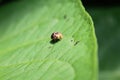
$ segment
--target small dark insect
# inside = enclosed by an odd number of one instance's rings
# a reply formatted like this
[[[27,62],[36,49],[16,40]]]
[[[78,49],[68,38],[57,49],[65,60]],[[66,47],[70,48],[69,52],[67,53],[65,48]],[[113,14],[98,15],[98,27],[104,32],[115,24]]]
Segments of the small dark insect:
[[[74,45],[75,46],[80,42],[78,41],[76,41]]]
[[[51,39],[54,41],[58,41],[62,39],[63,37],[63,35],[59,32],[54,32],[53,34],[52,32]]]
[[[64,15],[64,19],[68,18],[66,17],[68,16]]]

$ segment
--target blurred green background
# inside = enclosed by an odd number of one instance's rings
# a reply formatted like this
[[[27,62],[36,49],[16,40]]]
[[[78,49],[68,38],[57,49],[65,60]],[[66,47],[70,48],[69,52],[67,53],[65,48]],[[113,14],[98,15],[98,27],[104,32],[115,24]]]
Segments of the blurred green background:
[[[119,0],[82,0],[83,2],[83,4],[86,9],[91,16],[93,20],[95,27],[96,34],[98,43],[98,50],[99,66],[99,80],[120,80],[120,4]]]
[[[95,27],[96,34],[98,42],[98,50],[99,66],[99,80],[120,80],[120,5],[119,0],[82,0],[84,6],[88,12],[91,16],[93,20]],[[13,1],[19,1],[17,0],[0,0],[0,6],[5,5]]]

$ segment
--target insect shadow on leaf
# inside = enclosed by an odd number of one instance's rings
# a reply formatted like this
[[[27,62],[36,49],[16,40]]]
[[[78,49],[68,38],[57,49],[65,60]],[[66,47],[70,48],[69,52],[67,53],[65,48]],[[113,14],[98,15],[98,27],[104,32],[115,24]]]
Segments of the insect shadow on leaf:
[[[53,44],[54,44],[60,41],[59,39],[55,40],[51,40],[50,43]]]

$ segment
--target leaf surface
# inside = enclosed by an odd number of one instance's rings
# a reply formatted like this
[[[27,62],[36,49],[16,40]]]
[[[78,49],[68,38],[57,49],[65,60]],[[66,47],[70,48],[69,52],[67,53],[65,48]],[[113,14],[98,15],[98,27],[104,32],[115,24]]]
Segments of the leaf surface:
[[[3,80],[96,80],[97,76],[97,56],[96,58],[97,49],[96,40],[94,32],[93,25],[92,21],[90,17],[86,12],[81,3],[79,0],[26,0],[22,0],[20,1],[16,1],[1,7],[0,10],[0,38],[1,36],[0,43],[0,79]],[[60,32],[64,35],[63,39],[55,43],[51,43],[51,41],[50,37],[53,32]]]

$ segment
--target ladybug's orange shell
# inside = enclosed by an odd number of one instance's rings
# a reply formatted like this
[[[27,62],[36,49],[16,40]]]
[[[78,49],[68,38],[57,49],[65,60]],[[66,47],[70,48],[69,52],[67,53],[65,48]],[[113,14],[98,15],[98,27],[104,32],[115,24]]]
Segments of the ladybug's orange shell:
[[[59,32],[54,32],[53,34],[52,32],[51,39],[54,40],[61,40],[63,37],[61,33]]]

